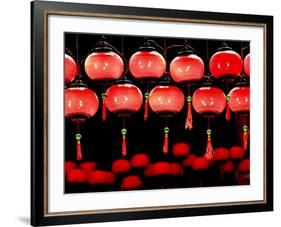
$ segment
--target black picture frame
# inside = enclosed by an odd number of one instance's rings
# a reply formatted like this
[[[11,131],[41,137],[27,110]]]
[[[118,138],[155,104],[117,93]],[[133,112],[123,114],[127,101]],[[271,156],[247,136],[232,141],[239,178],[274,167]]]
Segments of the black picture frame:
[[[130,220],[144,219],[207,215],[237,213],[246,212],[269,211],[273,210],[273,16],[237,14],[194,11],[159,9],[116,6],[85,4],[54,2],[35,1],[31,3],[31,122],[31,223],[33,226],[98,222]],[[265,138],[265,167],[264,171],[266,179],[264,187],[266,192],[264,200],[259,203],[251,203],[231,205],[225,204],[214,206],[209,206],[205,204],[202,206],[159,209],[136,209],[129,211],[101,212],[93,213],[89,212],[81,213],[72,212],[64,213],[48,213],[46,197],[47,179],[47,140],[46,136],[48,130],[46,117],[48,113],[47,64],[47,43],[46,36],[47,28],[46,21],[49,15],[69,15],[90,16],[95,14],[103,15],[101,17],[129,18],[151,20],[178,21],[192,21],[196,23],[201,22],[219,24],[247,24],[247,26],[259,25],[264,27],[266,44],[265,47],[265,82],[264,86],[266,92],[264,98],[266,104],[264,107],[266,119],[264,128]]]

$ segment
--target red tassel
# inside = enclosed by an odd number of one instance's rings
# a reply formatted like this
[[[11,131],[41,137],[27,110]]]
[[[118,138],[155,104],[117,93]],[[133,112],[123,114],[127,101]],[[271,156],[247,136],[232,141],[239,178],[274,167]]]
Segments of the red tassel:
[[[127,131],[124,127],[121,131],[122,135],[122,155],[125,156],[127,155],[127,150],[126,135]]]
[[[144,120],[145,122],[148,118],[148,111],[149,97],[149,93],[145,93],[144,95],[145,99],[144,110]]]
[[[107,110],[105,101],[106,95],[105,93],[102,93],[102,118],[103,122],[106,120]]]
[[[76,149],[76,155],[77,161],[83,160],[82,159],[82,150],[81,143],[80,141],[82,136],[80,135],[82,134],[77,133],[76,136],[76,142],[77,140]]]
[[[188,107],[186,121],[185,125],[185,129],[187,129],[191,130],[193,126],[191,125],[193,124],[192,119],[192,111],[191,100],[192,100],[191,96],[189,96],[187,97]]]
[[[227,95],[226,98],[226,120],[229,121],[230,119],[230,111],[229,102],[230,96]]]
[[[207,138],[208,136],[207,141],[206,152],[204,157],[208,160],[212,160],[214,155],[214,150],[212,146],[211,135],[211,131],[209,128],[207,131]]]
[[[248,147],[248,136],[249,138],[248,133],[248,126],[244,125],[246,126],[243,126],[243,133],[244,131],[243,136],[243,147],[244,151],[246,151]]]
[[[164,138],[163,149],[163,153],[166,154],[168,153],[168,137],[169,129],[170,128],[166,127],[164,129]]]

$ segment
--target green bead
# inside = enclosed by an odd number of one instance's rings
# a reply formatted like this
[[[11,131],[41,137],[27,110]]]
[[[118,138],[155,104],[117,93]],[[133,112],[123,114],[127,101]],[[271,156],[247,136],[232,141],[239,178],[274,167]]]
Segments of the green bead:
[[[79,141],[82,137],[82,135],[78,133],[75,135],[76,140]]]
[[[230,96],[228,94],[226,97],[227,102],[228,101],[230,100]]]
[[[145,93],[144,95],[145,99],[149,99],[150,94],[149,93]]]
[[[248,126],[244,125],[246,126],[243,126],[243,131],[246,132],[248,131]]]
[[[212,133],[211,129],[207,129],[207,135],[211,135],[211,131]]]
[[[124,127],[121,131],[122,136],[123,135],[126,135],[127,131]]]
[[[167,127],[164,128],[164,133],[167,134],[169,133],[169,128]]]
[[[187,102],[191,102],[192,101],[192,97],[191,96],[187,96]]]
[[[106,93],[102,93],[101,96],[103,101],[106,97]]]

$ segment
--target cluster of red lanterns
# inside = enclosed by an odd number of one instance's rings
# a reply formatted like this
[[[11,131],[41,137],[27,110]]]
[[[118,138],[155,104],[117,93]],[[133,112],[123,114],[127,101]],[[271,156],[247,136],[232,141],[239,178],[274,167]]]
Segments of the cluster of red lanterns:
[[[225,110],[227,112],[231,111],[238,114],[249,114],[250,105],[249,87],[241,86],[233,88],[227,95],[219,88],[208,85],[196,89],[192,96],[191,92],[190,85],[195,82],[202,80],[205,72],[205,65],[201,58],[188,49],[181,51],[171,62],[169,66],[169,74],[173,81],[182,84],[186,84],[188,96],[186,97],[181,89],[174,85],[170,84],[161,84],[154,87],[151,91],[147,90],[144,96],[139,88],[123,78],[126,71],[122,57],[112,48],[107,46],[99,47],[86,58],[84,65],[85,71],[88,77],[95,81],[108,81],[119,80],[119,82],[106,89],[102,95],[102,119],[105,120],[107,110],[119,116],[123,119],[140,110],[144,102],[144,120],[148,118],[149,107],[154,112],[164,116],[177,114],[184,108],[186,99],[187,112],[184,128],[190,130],[193,128],[192,119],[192,112],[193,108],[198,114],[205,116],[208,120],[207,137],[205,159],[210,160],[214,159],[214,150],[212,146],[212,131],[209,122],[211,118],[220,114]],[[65,116],[77,124],[77,132],[76,136],[77,146],[77,159],[82,160],[81,143],[80,141],[82,137],[79,131],[79,125],[87,119],[95,115],[99,107],[99,100],[95,92],[87,88],[85,84],[81,81],[81,76],[77,75],[79,71],[75,62],[69,55],[65,55],[65,82],[71,85],[65,91]],[[162,78],[165,73],[167,78],[167,64],[164,56],[153,48],[148,46],[141,48],[129,58],[128,68],[131,74],[135,79],[148,81]],[[228,47],[224,45],[211,58],[209,64],[209,68],[213,77],[217,79],[224,79],[230,77],[241,77],[242,68],[249,77],[250,73],[250,55],[247,55],[244,62],[239,54]],[[122,142],[122,153],[125,157],[127,153],[127,147],[126,138],[127,130],[125,124],[121,130]],[[163,153],[167,154],[169,145],[168,140],[169,128],[166,123],[164,130],[164,134]],[[243,146],[245,151],[247,148],[249,127],[246,119],[243,128],[244,141]]]

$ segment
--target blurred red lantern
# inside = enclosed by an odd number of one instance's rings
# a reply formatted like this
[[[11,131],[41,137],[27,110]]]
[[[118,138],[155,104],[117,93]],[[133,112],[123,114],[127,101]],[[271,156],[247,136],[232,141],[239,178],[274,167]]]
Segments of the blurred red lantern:
[[[82,152],[81,145],[80,141],[82,136],[81,135],[79,131],[79,124],[84,121],[90,117],[92,117],[97,112],[99,104],[99,101],[97,95],[91,90],[86,87],[78,77],[77,79],[72,85],[71,83],[71,87],[66,89],[65,92],[65,117],[69,118],[69,119],[77,124],[77,132],[75,136],[77,144],[77,160],[81,160],[82,158]]]
[[[107,174],[106,179],[106,184],[110,185],[115,183],[116,179],[115,174],[109,171],[106,171],[106,176]]]
[[[188,143],[181,142],[177,142],[179,143],[174,144],[172,148],[172,152],[175,157],[182,157],[187,156],[190,152],[190,147]]]
[[[144,176],[149,177],[155,176],[154,169],[154,164],[149,164],[151,165],[148,165],[146,169],[144,171]]]
[[[88,175],[88,183],[92,185],[102,185],[107,184],[108,176],[107,171],[101,170],[93,170],[95,171],[91,171]]]
[[[176,163],[171,163],[170,166],[170,175],[173,176],[182,176],[183,174],[183,170],[180,164]]]
[[[152,49],[151,50],[147,49],[148,50],[144,49],[145,50],[140,50],[132,55],[129,61],[129,69],[133,77],[137,79],[157,79],[163,76],[164,73],[166,68],[166,62],[163,56],[158,52]]]
[[[88,161],[80,163],[80,165],[79,165],[81,169],[87,173],[95,169],[96,167],[96,163],[91,161]]]
[[[250,161],[249,159],[245,159],[241,161],[238,166],[238,170],[242,172],[249,172],[250,170]]]
[[[216,161],[220,161],[227,160],[229,157],[229,150],[225,148],[221,147],[219,148],[214,149],[214,160]]]
[[[182,165],[185,167],[191,167],[193,162],[196,157],[196,155],[192,154],[189,155],[183,160]]]
[[[244,149],[242,147],[236,146],[232,146],[229,151],[229,154],[230,158],[235,159],[242,159],[244,157],[245,153]]]
[[[163,161],[161,161],[153,164],[153,168],[152,172],[154,175],[155,176],[169,175],[171,171],[171,168],[170,163]]]
[[[193,95],[193,107],[197,113],[207,116],[208,122],[208,128],[209,126],[210,115],[217,115],[224,111],[226,104],[226,100],[223,91],[218,88],[212,87],[201,87],[196,90]],[[209,127],[207,130],[207,143],[205,156],[208,160],[212,160],[214,155],[214,151],[212,146],[211,135],[211,130]]]
[[[250,110],[250,88],[248,87],[236,87],[232,89],[229,94],[230,99],[229,100],[229,106],[232,111],[238,114],[247,116]],[[249,138],[248,126],[246,120],[247,119],[244,119],[243,132],[243,146],[244,150],[247,150],[248,146],[248,136]]]
[[[193,160],[192,165],[192,169],[196,171],[200,171],[207,170],[209,166],[209,164],[208,160],[204,157],[197,157]]]
[[[121,185],[121,189],[124,190],[132,190],[141,188],[143,183],[142,182],[141,178],[139,176],[133,175],[131,175],[126,177],[122,180]]]
[[[78,69],[77,71],[77,66],[73,58],[70,56],[66,54],[65,53],[64,60],[64,73],[65,83],[67,83],[67,84],[73,81],[75,79]]]
[[[228,160],[226,162],[221,165],[221,172],[224,173],[229,173],[234,171],[235,169],[235,167],[232,161]]]
[[[192,53],[192,51],[182,51],[179,56],[175,57],[172,61],[170,65],[170,74],[174,81],[178,82],[179,83],[187,83],[188,90],[187,103],[187,113],[185,125],[185,128],[191,130],[192,128],[192,104],[191,106],[192,98],[190,92],[190,84],[191,82],[200,80],[203,77],[205,69],[204,68],[204,63],[200,57]]]
[[[116,174],[128,172],[130,169],[130,162],[128,160],[122,159],[117,159],[119,160],[115,160],[112,164],[112,172]]]
[[[116,53],[112,51],[99,51],[91,53],[87,58],[86,57],[84,68],[85,66],[85,71],[89,78],[93,80],[115,80],[120,78],[124,70],[124,66],[122,58]]]
[[[163,76],[164,73],[166,69],[166,63],[164,57],[159,53],[154,48],[150,46],[145,46],[147,47],[141,47],[140,50],[132,55],[129,61],[129,69],[133,77],[134,77],[139,80],[151,80],[158,79]],[[145,94],[144,95],[144,120],[146,121],[148,118],[148,111],[149,89],[149,81],[147,81],[147,90]]]
[[[142,168],[148,166],[150,162],[149,158],[146,154],[142,153],[141,153],[134,155],[130,161],[130,163],[131,167],[136,168]]]
[[[67,175],[67,182],[72,183],[85,183],[87,178],[87,174],[82,170],[80,169],[74,169],[70,171]]]
[[[247,76],[250,76],[250,54],[248,54],[244,59],[244,70]]]
[[[218,79],[220,79],[231,76],[239,76],[242,70],[243,66],[243,62],[240,55],[224,44],[221,48],[219,48],[217,52],[213,54],[209,62],[209,66],[211,74]]]
[[[159,114],[168,116],[172,114],[175,114],[181,111],[184,105],[184,95],[183,93],[178,87],[169,85],[159,85],[152,89],[151,93],[150,91],[149,102],[150,107],[155,113],[159,113]],[[167,123],[166,121],[166,126],[164,129],[164,137],[163,152],[165,155],[168,151],[168,138],[169,128],[167,127]]]
[[[137,112],[141,107],[142,106],[143,98],[142,94],[139,88],[132,84],[128,83],[123,83],[125,84],[119,84],[111,86],[106,92],[106,100],[105,102],[107,107],[109,111],[115,113],[124,118],[124,116]],[[122,155],[126,157],[127,151],[126,138],[127,130],[124,125],[122,131],[121,129],[122,139]]]
[[[65,171],[65,174],[68,174],[69,172],[77,167],[76,163],[72,161],[66,161],[65,164],[65,169],[64,167]]]

